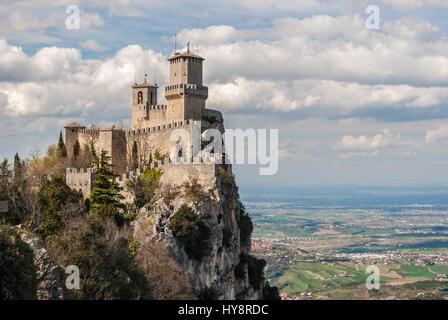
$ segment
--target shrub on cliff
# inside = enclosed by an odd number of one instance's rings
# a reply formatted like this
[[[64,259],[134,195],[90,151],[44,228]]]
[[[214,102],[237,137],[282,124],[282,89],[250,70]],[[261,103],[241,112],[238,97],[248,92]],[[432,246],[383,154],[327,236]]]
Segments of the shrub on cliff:
[[[231,170],[226,169],[225,170],[223,166],[219,166],[217,171],[221,179],[222,183],[230,185],[234,185],[235,183],[235,178]]]
[[[280,297],[278,288],[274,286],[271,286],[269,282],[267,281],[266,281],[263,288],[263,300],[281,300],[281,297]]]
[[[256,290],[263,288],[262,292],[264,300],[276,300],[280,299],[278,289],[274,286],[270,286],[269,282],[265,280],[264,275],[264,269],[266,265],[266,261],[247,254],[241,253],[239,263],[235,266],[234,273],[236,278],[240,280],[244,279],[246,272],[246,265],[247,267],[248,278],[250,286]]]
[[[240,213],[238,221],[238,225],[240,230],[240,241],[241,245],[246,246],[250,245],[249,241],[250,241],[251,234],[253,230],[253,224],[250,215],[246,211],[244,206],[240,201]]]
[[[207,195],[205,191],[203,190],[202,185],[198,182],[198,178],[194,176],[190,176],[188,181],[185,181],[183,185],[185,192],[185,197],[187,200],[196,202],[201,201],[205,199]]]
[[[0,226],[0,300],[21,300],[36,299],[37,282],[36,275],[37,268],[34,263],[34,254],[32,249],[22,240],[17,232],[10,226]]]
[[[209,254],[211,249],[209,241],[211,231],[208,226],[201,220],[198,217],[188,205],[182,205],[170,220],[170,227],[174,235],[177,239],[184,247],[186,252],[191,259],[199,260],[203,257]]]
[[[141,175],[129,181],[127,185],[128,189],[129,189],[134,197],[134,203],[138,209],[147,204],[149,204],[153,201],[155,192],[160,186],[160,179],[163,174],[163,170],[155,168],[145,169]]]

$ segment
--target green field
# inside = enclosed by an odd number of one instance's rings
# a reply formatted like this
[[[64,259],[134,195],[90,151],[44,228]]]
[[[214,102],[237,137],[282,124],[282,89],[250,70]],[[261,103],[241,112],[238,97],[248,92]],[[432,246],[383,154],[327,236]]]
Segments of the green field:
[[[431,271],[435,272],[436,273],[443,274],[447,274],[448,276],[448,265],[434,265],[430,267]]]
[[[432,272],[428,270],[428,267],[422,266],[402,265],[397,271],[399,274],[406,278],[430,278],[436,275]]]
[[[283,291],[293,293],[308,291],[319,292],[323,292],[339,288],[341,289],[356,285],[365,283],[368,274],[364,272],[364,266],[358,268],[358,269],[340,264],[325,264],[309,262],[297,262],[295,266],[286,271],[280,276],[271,280]],[[381,277],[382,282],[392,279],[387,277]]]

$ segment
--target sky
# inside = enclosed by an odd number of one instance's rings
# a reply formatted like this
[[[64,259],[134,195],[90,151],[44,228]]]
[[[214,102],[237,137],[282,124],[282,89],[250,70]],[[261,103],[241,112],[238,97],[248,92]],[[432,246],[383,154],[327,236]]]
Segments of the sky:
[[[241,185],[299,186],[304,185],[411,185],[448,183],[448,1],[442,0],[247,0],[208,1],[88,0],[1,0],[0,5],[0,157],[12,158],[17,151],[23,158],[36,151],[44,154],[48,145],[57,142],[59,132],[66,124],[75,121],[88,125],[93,123],[102,127],[123,122],[129,128],[131,115],[131,85],[135,78],[140,82],[147,73],[150,81],[159,83],[159,103],[164,103],[162,87],[168,83],[168,58],[174,51],[173,35],[177,32],[177,47],[182,50],[189,41],[191,50],[204,57],[204,84],[209,87],[208,107],[223,112],[226,128],[279,129],[279,168],[276,175],[259,176],[259,165],[234,165],[237,181]],[[380,10],[380,29],[368,30],[366,7],[376,5]],[[66,8],[76,4],[80,10],[80,29],[68,29]]]

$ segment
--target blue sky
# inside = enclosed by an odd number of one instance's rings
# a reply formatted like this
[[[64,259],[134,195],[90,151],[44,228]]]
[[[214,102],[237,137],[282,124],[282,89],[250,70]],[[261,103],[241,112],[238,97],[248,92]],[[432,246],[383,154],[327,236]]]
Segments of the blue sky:
[[[370,1],[330,0],[168,1],[120,0],[104,2],[99,0],[84,1],[46,0],[36,1],[6,0],[0,4],[0,156],[11,158],[17,150],[24,158],[37,149],[44,154],[48,144],[56,142],[59,131],[66,124],[73,121],[103,126],[122,123],[130,125],[130,85],[136,75],[140,81],[146,72],[162,86],[167,84],[168,68],[166,59],[173,51],[173,34],[178,33],[178,47],[183,47],[188,40],[205,58],[205,84],[209,86],[208,106],[222,111],[228,128],[279,128],[280,163],[278,174],[271,176],[258,176],[258,166],[234,166],[240,184],[300,185],[367,184],[422,184],[447,182],[448,96],[448,2],[439,0],[386,0]],[[81,30],[69,30],[65,27],[66,7],[73,4],[80,8]],[[365,8],[372,3],[380,8],[381,30],[367,30]]]

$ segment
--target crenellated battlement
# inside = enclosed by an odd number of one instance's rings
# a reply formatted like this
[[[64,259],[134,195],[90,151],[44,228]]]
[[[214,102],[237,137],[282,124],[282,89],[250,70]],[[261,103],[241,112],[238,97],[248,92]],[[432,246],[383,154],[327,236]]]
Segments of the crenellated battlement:
[[[99,129],[94,129],[80,128],[78,131],[78,133],[91,135],[94,136],[99,136]]]
[[[189,119],[191,120],[183,120],[157,126],[139,129],[132,130],[132,129],[125,130],[126,132],[126,136],[135,136],[145,134],[154,133],[152,132],[162,131],[175,128],[179,128],[186,127],[191,124],[193,120]]]
[[[170,85],[165,87],[165,95],[168,100],[172,98],[172,97],[186,95],[192,95],[204,98],[206,99],[208,96],[208,87],[200,85],[187,83],[182,83],[180,84]]]
[[[165,110],[167,109],[167,105],[141,105],[143,106],[138,106],[139,110]]]
[[[169,85],[165,87],[165,91],[167,91],[179,89],[192,89],[196,90],[207,89],[208,91],[208,87],[200,85],[187,83],[181,83],[179,84]]]
[[[197,178],[199,183],[205,187],[210,188],[216,185],[217,179],[217,167],[219,166],[214,163],[172,163],[168,160],[155,162],[142,168],[138,168],[133,171],[129,171],[116,177],[114,180],[122,189],[122,194],[127,201],[132,201],[130,192],[127,188],[128,182],[142,174],[144,170],[148,169],[157,168],[163,170],[163,172],[160,183],[180,186],[186,181],[193,177]],[[67,168],[66,173],[66,180],[69,187],[77,190],[81,190],[85,198],[89,197],[91,192],[97,171],[95,168],[86,168],[82,169],[74,168]]]

